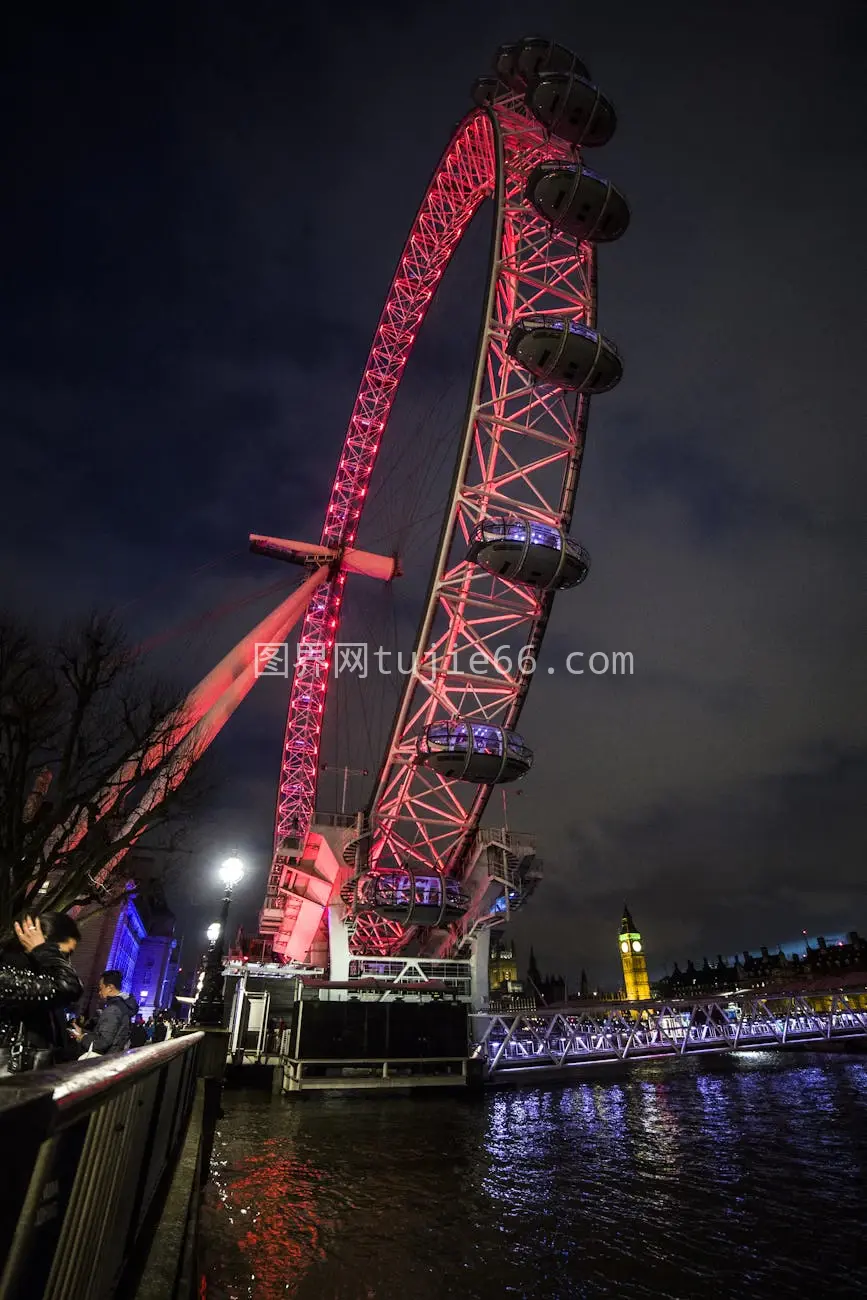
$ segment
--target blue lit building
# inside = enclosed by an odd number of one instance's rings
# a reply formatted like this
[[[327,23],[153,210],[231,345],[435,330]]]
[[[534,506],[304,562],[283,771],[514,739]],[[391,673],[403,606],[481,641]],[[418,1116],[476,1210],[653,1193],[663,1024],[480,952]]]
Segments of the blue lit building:
[[[134,987],[134,976],[142,942],[146,935],[146,927],[138,908],[133,891],[135,887],[131,882],[126,898],[121,903],[108,956],[106,960],[104,969],[115,969],[121,972],[123,989],[137,997]]]
[[[141,940],[130,989],[139,1004],[140,1011],[146,1017],[156,1009],[170,1007],[174,996],[178,972],[178,944],[172,933],[149,933]]]
[[[112,906],[81,921],[82,939],[73,961],[85,987],[83,1002],[86,1011],[92,1011],[96,1005],[99,977],[105,969],[118,969],[121,973],[123,991],[135,997],[144,1016],[151,1015],[157,1009],[170,1006],[174,996],[178,970],[179,946],[175,936],[175,919],[166,902],[161,883],[154,875],[152,862],[137,858],[129,864],[136,869],[136,878],[128,883],[124,897]]]

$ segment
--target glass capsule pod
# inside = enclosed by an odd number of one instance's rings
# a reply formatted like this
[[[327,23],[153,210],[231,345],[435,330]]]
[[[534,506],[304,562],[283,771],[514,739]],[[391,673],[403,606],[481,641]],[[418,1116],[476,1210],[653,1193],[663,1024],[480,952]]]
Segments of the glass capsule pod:
[[[590,72],[571,50],[539,36],[529,36],[518,42],[501,46],[495,57],[495,69],[500,80],[512,90],[522,94],[545,72],[577,73],[580,77],[590,80]]]
[[[529,85],[526,94],[526,107],[554,135],[575,146],[598,147],[606,144],[612,137],[616,128],[616,114],[613,106],[597,87],[578,73],[560,72],[545,72]]]
[[[538,379],[572,390],[594,394],[606,392],[616,386],[622,376],[622,365],[616,347],[600,333],[579,322],[547,317],[524,317],[513,326],[507,344],[507,352]]]
[[[472,97],[475,104],[482,107],[492,104],[500,88],[499,79],[495,76],[483,76],[476,79],[472,89]]]
[[[353,882],[355,912],[372,912],[385,919],[395,921],[406,926],[413,925],[437,928],[465,914],[469,905],[469,898],[461,889],[458,881],[434,872],[418,872],[408,868],[400,868],[364,873]]]
[[[567,537],[562,530],[554,526],[518,517],[485,518],[472,532],[466,558],[494,575],[544,590],[556,590],[577,586],[586,578],[590,565],[590,556],[580,544]]]
[[[626,231],[630,218],[628,203],[620,191],[608,180],[581,163],[571,164],[558,161],[539,164],[529,175],[525,196],[537,213],[555,229],[573,237],[578,241],[609,242],[616,240]]]
[[[469,721],[456,718],[431,723],[417,740],[418,761],[448,779],[461,780],[481,785],[507,783],[523,777],[533,764],[533,753],[518,734],[492,723]]]

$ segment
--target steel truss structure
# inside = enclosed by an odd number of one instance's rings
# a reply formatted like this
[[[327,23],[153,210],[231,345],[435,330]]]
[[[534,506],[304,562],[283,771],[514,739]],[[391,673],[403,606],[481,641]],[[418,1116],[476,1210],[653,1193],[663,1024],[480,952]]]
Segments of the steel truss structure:
[[[740,994],[712,1000],[595,1005],[583,1011],[576,1008],[474,1014],[471,1018],[474,1059],[482,1060],[484,1076],[489,1079],[562,1070],[598,1063],[764,1048],[776,1048],[795,1043],[819,1043],[840,1039],[867,1039],[867,988],[823,993]]]
[[[464,558],[473,529],[488,517],[516,516],[569,532],[582,458],[590,397],[534,380],[506,351],[511,329],[522,318],[566,320],[592,329],[596,325],[595,246],[557,232],[525,198],[528,176],[542,162],[576,162],[577,149],[551,135],[526,108],[523,95],[501,86],[459,124],[434,173],[401,255],[373,341],[346,435],[322,533],[322,545],[339,550],[353,544],[381,440],[413,343],[451,256],[484,198],[494,199],[490,262],[474,369],[452,487],[413,660],[366,817],[359,869],[381,871],[403,867],[462,879],[492,786],[462,784],[439,775],[417,762],[418,739],[433,721],[460,718],[513,728],[520,717],[551,608],[554,592],[496,577]],[[276,819],[269,905],[284,908],[273,951],[285,959],[304,960],[309,928],[294,937],[299,912],[297,867],[314,815],[323,717],[346,574],[338,570],[320,587],[308,606],[288,711]],[[394,956],[416,935],[424,950],[430,936],[369,912],[353,919],[351,951]],[[496,654],[506,644],[513,654]]]
[[[515,727],[526,697],[554,594],[494,576],[465,558],[472,531],[486,518],[512,512],[565,531],[570,528],[583,448],[588,400],[551,385],[536,384],[505,350],[513,323],[524,315],[565,317],[594,325],[594,248],[556,237],[523,197],[529,172],[543,159],[568,155],[566,148],[553,146],[537,122],[509,97],[491,113],[498,165],[495,249],[473,385],[452,493],[426,609],[415,648],[414,670],[407,680],[369,814],[373,829],[370,862],[374,868],[420,863],[443,874],[461,875],[492,786],[475,787],[446,779],[415,761],[419,738],[436,720],[458,718]],[[512,653],[496,654],[504,644]],[[407,935],[396,933],[398,947]],[[375,939],[382,943],[381,922]]]
[[[402,986],[411,985],[421,988],[428,983],[442,987],[462,1001],[470,1000],[472,975],[470,962],[461,960],[439,960],[416,957],[379,958],[369,957],[359,957],[350,963],[350,980],[375,985],[380,989],[377,995],[381,1000],[401,995]]]
[[[415,956],[433,960],[464,960],[475,936],[527,899],[539,878],[532,848],[501,832],[480,833],[480,821],[494,784],[526,773],[533,755],[514,732],[530,685],[556,590],[583,581],[590,559],[569,535],[582,460],[591,392],[613,388],[622,370],[615,348],[596,331],[596,258],[594,241],[618,238],[628,223],[628,206],[613,184],[583,165],[577,142],[604,144],[615,127],[614,111],[570,50],[532,36],[497,53],[497,77],[480,78],[473,93],[478,106],[458,125],[427,188],[393,277],[351,415],[318,546],[266,536],[251,536],[253,550],[307,567],[307,578],[207,675],[168,723],[168,731],[120,769],[143,780],[143,797],[120,831],[131,844],[147,827],[147,815],[186,775],[264,671],[259,652],[280,648],[303,615],[300,650],[291,688],[279,783],[273,857],[260,923],[279,959],[297,964],[321,957],[325,910],[350,905],[344,928],[351,957],[393,958],[415,945]],[[388,580],[399,572],[399,557],[368,554],[354,547],[362,511],[398,387],[436,289],[470,222],[486,198],[494,200],[489,262],[472,378],[449,499],[409,672],[368,808],[335,852],[313,825],[322,727],[347,572]],[[71,818],[51,845],[68,853],[117,800],[110,784],[85,816]],[[489,543],[518,549],[520,563],[484,555]],[[101,888],[124,854],[123,848],[93,883]],[[463,735],[462,760],[451,761]],[[358,879],[346,882],[350,862]]]

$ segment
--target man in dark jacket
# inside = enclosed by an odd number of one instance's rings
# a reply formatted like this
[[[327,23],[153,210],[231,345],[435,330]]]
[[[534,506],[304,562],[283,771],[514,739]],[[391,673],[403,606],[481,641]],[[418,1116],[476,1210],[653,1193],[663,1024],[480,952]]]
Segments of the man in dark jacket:
[[[82,994],[81,982],[68,960],[81,935],[73,919],[61,913],[45,913],[40,916],[26,916],[14,925],[15,941],[5,947],[0,958],[0,1073],[49,1065],[64,1057],[68,1043],[62,1011],[76,1002]]]
[[[97,992],[106,1003],[99,1014],[89,1045],[90,1049],[99,1055],[118,1054],[126,1050],[130,1042],[130,1020],[137,1013],[138,1005],[135,999],[122,993],[122,973],[117,970],[106,970],[101,977]]]

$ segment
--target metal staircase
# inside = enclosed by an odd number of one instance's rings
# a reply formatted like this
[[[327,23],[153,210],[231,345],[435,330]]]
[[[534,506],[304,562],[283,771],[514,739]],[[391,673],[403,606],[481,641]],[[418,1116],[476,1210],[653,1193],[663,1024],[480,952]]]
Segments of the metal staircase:
[[[447,944],[448,955],[466,954],[475,935],[483,931],[508,922],[511,912],[524,904],[534,891],[544,873],[542,864],[536,857],[534,839],[530,835],[497,827],[480,829],[476,835],[463,885],[471,900],[468,912],[453,932]],[[447,955],[444,946],[441,954]]]

